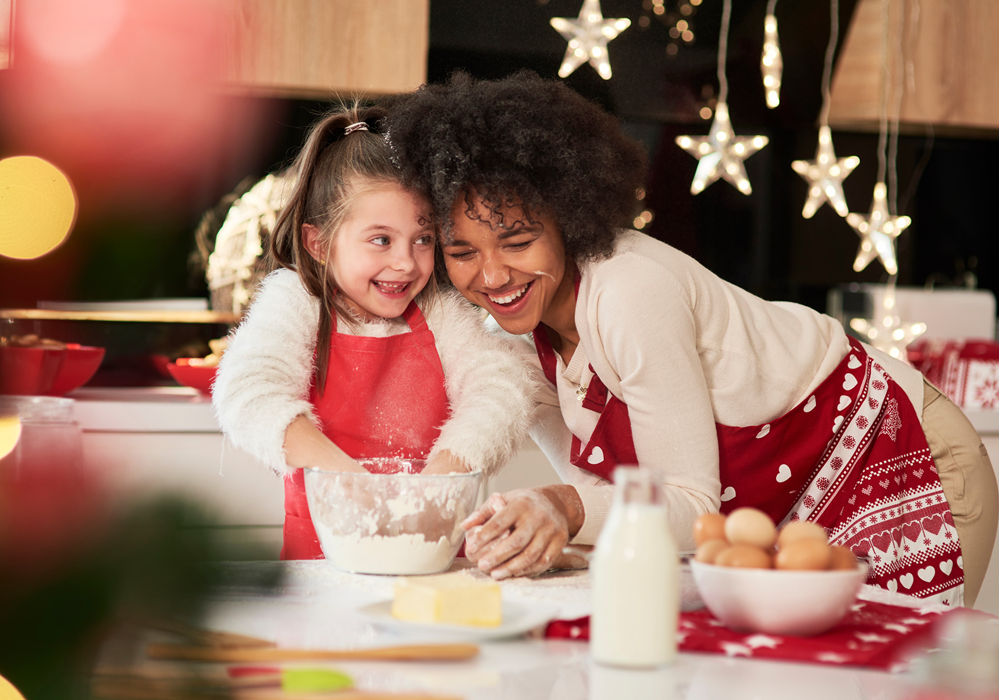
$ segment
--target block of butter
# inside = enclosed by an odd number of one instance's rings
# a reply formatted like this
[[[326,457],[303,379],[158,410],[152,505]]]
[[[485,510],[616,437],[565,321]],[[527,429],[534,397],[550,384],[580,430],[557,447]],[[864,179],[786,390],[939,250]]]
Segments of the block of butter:
[[[455,624],[488,627],[500,626],[502,619],[501,591],[499,584],[477,580],[461,572],[437,575],[399,578],[395,584],[392,617],[409,622]]]

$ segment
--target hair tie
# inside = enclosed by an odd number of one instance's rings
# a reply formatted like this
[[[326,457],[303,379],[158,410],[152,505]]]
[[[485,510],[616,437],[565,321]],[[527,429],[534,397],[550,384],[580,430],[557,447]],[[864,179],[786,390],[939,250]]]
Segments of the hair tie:
[[[359,130],[369,131],[368,123],[364,122],[358,122],[345,127],[344,132],[345,136]]]

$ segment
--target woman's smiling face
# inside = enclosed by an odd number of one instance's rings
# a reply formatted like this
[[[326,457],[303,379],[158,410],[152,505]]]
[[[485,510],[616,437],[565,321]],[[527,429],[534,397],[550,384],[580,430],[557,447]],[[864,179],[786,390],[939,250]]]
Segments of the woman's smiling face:
[[[528,215],[516,205],[502,211],[505,222],[512,222],[508,228],[495,224],[496,218],[483,203],[481,197],[474,194],[468,202],[464,196],[458,198],[451,210],[452,238],[450,242],[441,241],[448,275],[459,292],[473,303],[486,309],[504,330],[512,334],[530,333],[540,322],[555,327],[566,320],[567,298],[570,322],[575,302],[571,275],[567,275],[567,264],[561,231],[555,219],[547,214]]]

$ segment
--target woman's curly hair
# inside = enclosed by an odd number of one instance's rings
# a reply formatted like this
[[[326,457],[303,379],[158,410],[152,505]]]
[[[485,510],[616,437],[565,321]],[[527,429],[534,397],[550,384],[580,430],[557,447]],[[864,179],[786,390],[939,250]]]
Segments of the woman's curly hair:
[[[610,255],[619,228],[628,226],[633,217],[637,190],[644,185],[646,159],[643,147],[623,134],[617,119],[559,82],[543,79],[531,71],[522,71],[499,81],[476,80],[464,72],[456,72],[445,85],[427,85],[392,102],[388,122],[388,138],[406,183],[430,199],[446,239],[452,233],[449,215],[458,196],[466,198],[468,215],[474,218],[473,196],[480,195],[492,214],[490,222],[494,227],[509,228],[516,223],[502,216],[510,206],[520,204],[529,218],[540,212],[553,215],[560,225],[568,258],[579,263]]]

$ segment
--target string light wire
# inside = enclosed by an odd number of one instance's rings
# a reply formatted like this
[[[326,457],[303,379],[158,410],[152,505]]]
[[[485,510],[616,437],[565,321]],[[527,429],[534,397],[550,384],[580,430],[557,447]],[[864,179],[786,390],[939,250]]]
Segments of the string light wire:
[[[891,0],[882,0],[881,4],[882,14],[882,40],[880,48],[882,73],[883,77],[880,83],[879,100],[879,139],[877,148],[878,166],[877,183],[884,183],[886,179],[886,172],[887,162],[886,157],[888,122],[888,86],[890,79],[888,57],[889,31],[889,9]]]
[[[724,0],[721,20],[717,67],[717,76],[719,84],[719,90],[718,103],[726,103],[728,94],[728,84],[725,71],[727,48],[731,11],[731,0]]]
[[[822,79],[822,92],[823,102],[820,119],[821,126],[827,126],[831,101],[831,90],[830,85],[832,77],[832,70],[833,60],[839,36],[839,9],[837,0],[831,0],[830,7],[830,19],[831,25],[829,38],[824,60],[824,67]]]
[[[920,159],[915,167],[906,191],[900,200],[899,211],[906,213],[910,202],[915,194],[919,182],[932,154],[935,141],[935,134],[933,123],[923,114],[922,105],[918,101],[915,106],[922,113],[926,135],[924,149]],[[921,16],[920,0],[912,0],[907,47],[906,73],[907,87],[912,95],[916,93],[914,62],[912,58],[915,54],[918,39]]]
[[[888,168],[888,204],[890,216],[897,214],[898,178],[897,163],[900,113],[904,94],[905,82],[903,40],[904,27],[905,21],[903,9],[896,13],[897,28],[895,32],[889,32],[898,39],[892,43],[895,50],[895,74],[892,84],[892,122],[890,128]]]

